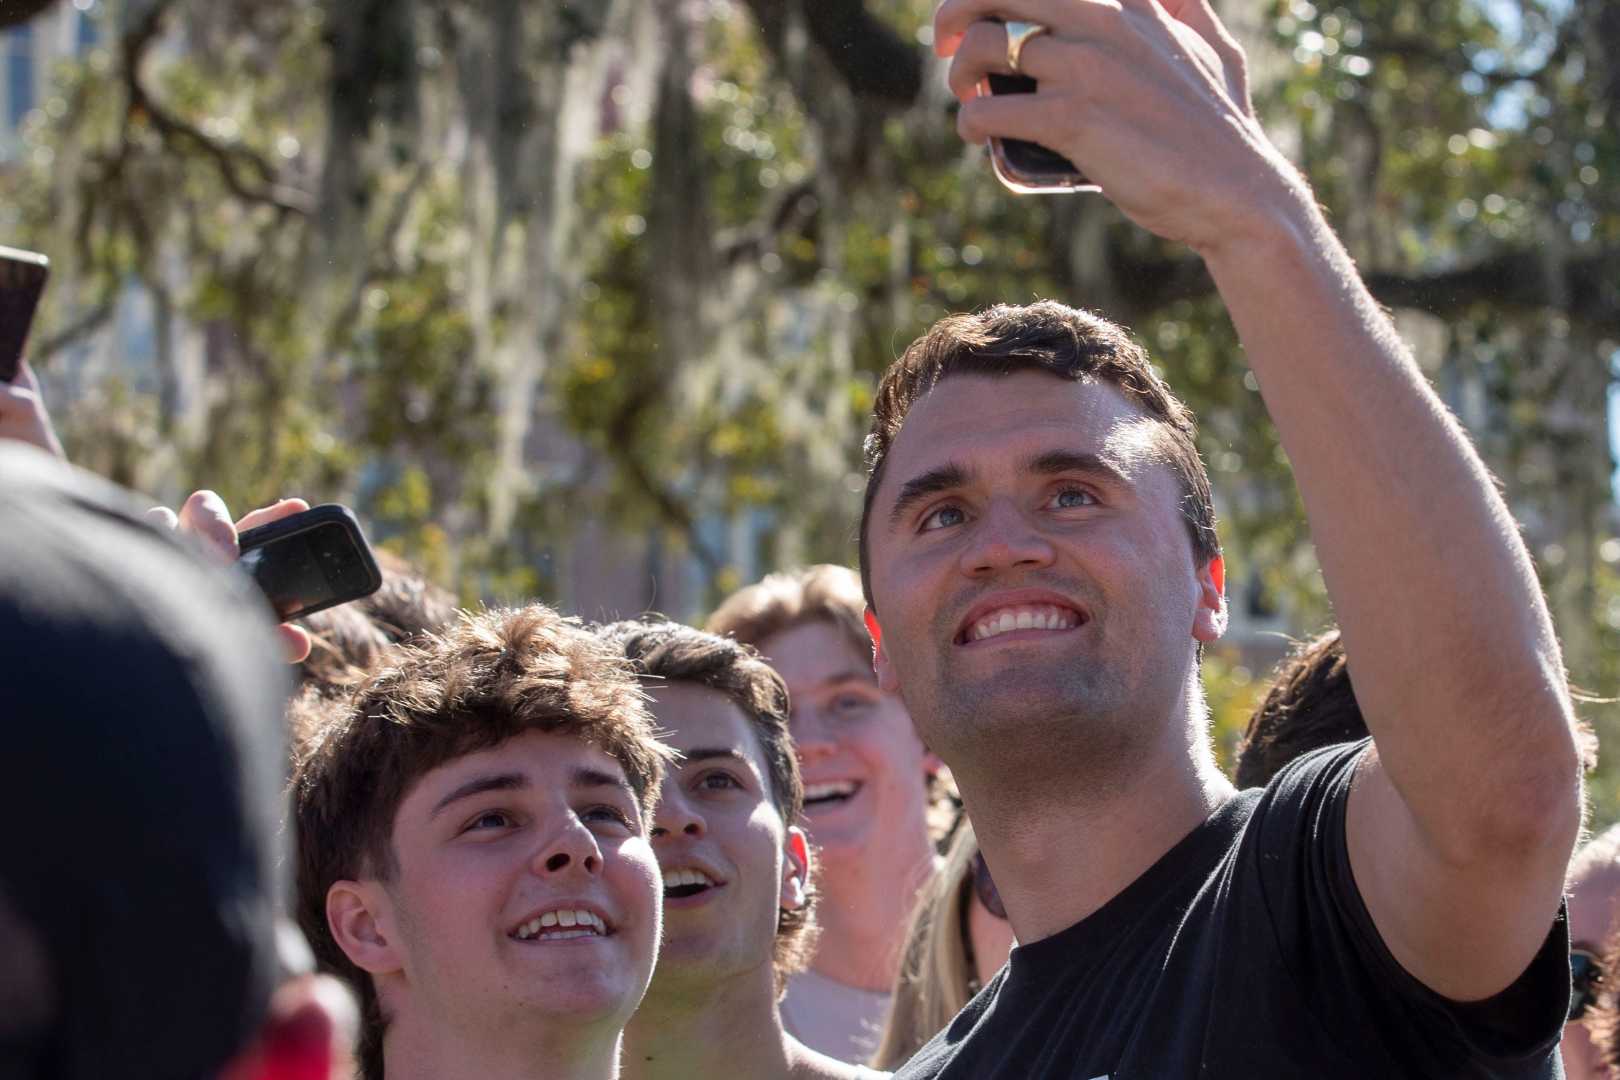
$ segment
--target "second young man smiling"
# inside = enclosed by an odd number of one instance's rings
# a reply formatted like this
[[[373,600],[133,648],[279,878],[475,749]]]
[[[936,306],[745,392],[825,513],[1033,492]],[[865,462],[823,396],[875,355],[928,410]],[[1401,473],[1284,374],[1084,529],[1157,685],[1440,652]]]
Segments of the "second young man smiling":
[[[809,1045],[844,1061],[867,1061],[875,1052],[888,1011],[914,897],[938,865],[930,833],[930,780],[939,762],[924,746],[899,695],[879,687],[871,670],[871,640],[862,619],[864,603],[858,574],[848,568],[824,564],[770,576],[731,595],[710,618],[707,629],[757,648],[787,684],[792,706],[791,729],[807,790],[803,819],[817,852],[823,933],[810,969],[791,979],[781,1010],[788,1030]]]
[[[678,1080],[698,1076],[735,1075],[757,1080],[849,1080],[872,1073],[812,1051],[784,1030],[777,1004],[787,978],[804,967],[814,938],[809,849],[797,819],[803,792],[788,733],[787,692],[780,677],[751,651],[733,641],[670,622],[640,619],[603,628],[602,635],[619,646],[644,679],[663,740],[681,756],[665,777],[651,838],[664,879],[664,937],[659,964],[646,998],[626,1029],[624,1080]]]

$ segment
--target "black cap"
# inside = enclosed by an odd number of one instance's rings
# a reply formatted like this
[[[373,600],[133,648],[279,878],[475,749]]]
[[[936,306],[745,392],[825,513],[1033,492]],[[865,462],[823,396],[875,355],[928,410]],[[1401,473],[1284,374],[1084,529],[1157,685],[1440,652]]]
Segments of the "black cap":
[[[284,764],[283,712],[289,680],[267,607],[241,574],[210,564],[179,537],[146,521],[130,494],[29,447],[0,444],[0,755],[7,766],[0,788],[0,892],[7,908],[44,949],[52,998],[43,1029],[0,1035],[0,1072],[26,1076],[207,1078],[249,1041],[263,1017],[276,976],[273,920],[281,898],[278,832]]]

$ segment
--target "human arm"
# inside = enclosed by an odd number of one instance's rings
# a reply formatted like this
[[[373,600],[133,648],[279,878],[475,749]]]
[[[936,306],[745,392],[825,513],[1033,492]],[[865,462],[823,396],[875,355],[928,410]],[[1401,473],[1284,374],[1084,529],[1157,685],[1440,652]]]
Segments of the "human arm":
[[[16,379],[10,383],[0,382],[0,439],[11,439],[29,443],[65,460],[66,456],[61,443],[53,427],[40,390],[39,384],[30,366],[25,360],[20,362]]]
[[[963,100],[958,129],[972,142],[992,136],[1033,139],[1069,156],[1132,220],[1161,236],[1187,243],[1204,258],[1227,306],[1296,474],[1355,680],[1356,694],[1375,742],[1350,793],[1346,834],[1356,885],[1386,946],[1406,970],[1448,998],[1487,998],[1514,981],[1543,943],[1558,906],[1563,874],[1580,822],[1580,773],[1562,664],[1545,604],[1512,518],[1466,436],[1434,395],[1318,209],[1307,184],[1267,139],[1249,107],[1244,57],[1205,3],[1179,0],[946,0],[936,18],[936,42],[954,61],[951,86]],[[1034,95],[980,98],[976,88],[987,73],[1006,70],[1004,31],[980,19],[991,13],[1051,27],[1024,47],[1021,69],[1041,84]]]

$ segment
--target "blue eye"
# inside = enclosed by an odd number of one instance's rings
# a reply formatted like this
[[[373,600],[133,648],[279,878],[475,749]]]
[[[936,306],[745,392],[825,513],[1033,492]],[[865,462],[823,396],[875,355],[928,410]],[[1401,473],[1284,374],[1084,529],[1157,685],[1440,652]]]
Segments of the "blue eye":
[[[605,821],[623,826],[627,828],[635,829],[628,814],[616,806],[603,804],[588,808],[581,813],[581,818],[588,823]]]
[[[468,824],[467,831],[501,829],[511,827],[514,823],[513,819],[507,812],[498,810],[490,810],[480,814]]]
[[[934,511],[924,518],[920,527],[922,531],[930,531],[936,529],[949,527],[963,523],[966,519],[965,514],[958,506],[945,506]]]
[[[1097,503],[1096,497],[1088,491],[1078,488],[1067,488],[1058,492],[1054,497],[1054,503],[1060,508],[1070,508],[1088,505],[1093,505]]]

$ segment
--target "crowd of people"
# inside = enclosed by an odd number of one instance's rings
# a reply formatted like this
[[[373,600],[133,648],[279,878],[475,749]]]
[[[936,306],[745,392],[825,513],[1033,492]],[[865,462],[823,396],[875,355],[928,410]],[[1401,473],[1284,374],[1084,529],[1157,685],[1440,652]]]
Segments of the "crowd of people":
[[[307,509],[293,498],[238,519],[208,491],[160,511],[65,463],[31,372],[0,391],[0,621],[14,769],[0,882],[0,1077],[449,1078],[794,1078],[1601,1077],[1620,1064],[1614,971],[1620,832],[1576,848],[1595,741],[1576,719],[1548,612],[1515,525],[1486,470],[1364,287],[1303,181],[1264,136],[1249,105],[1243,56],[1204,0],[945,0],[935,19],[966,139],[1032,138],[1065,151],[1136,224],[1204,256],[1294,467],[1339,625],[1286,660],[1245,735],[1234,784],[1215,764],[1198,666],[1226,626],[1225,565],[1194,419],[1125,328],[1052,300],[945,317],[911,344],[880,380],[868,438],[857,569],[825,564],[771,575],[725,599],[700,629],[651,615],[595,626],[539,602],[470,609],[396,559],[370,598],[279,627],[234,561],[239,532]],[[1002,99],[976,93],[988,74],[1029,74],[1041,92]]]

